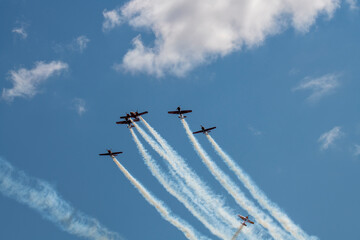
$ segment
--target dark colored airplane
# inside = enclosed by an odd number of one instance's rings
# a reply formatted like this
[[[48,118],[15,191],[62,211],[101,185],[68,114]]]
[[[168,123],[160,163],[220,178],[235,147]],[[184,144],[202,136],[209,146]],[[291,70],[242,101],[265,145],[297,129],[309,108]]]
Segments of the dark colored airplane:
[[[193,132],[193,134],[202,133],[206,134],[206,135],[210,132],[212,132],[209,130],[212,130],[216,128],[216,127],[207,128],[207,129],[201,125],[199,126],[201,126],[201,130],[199,131]]]
[[[249,221],[249,216],[244,217],[244,216],[239,215],[237,216],[243,220],[242,225],[247,226],[246,223],[247,222],[253,224],[254,224],[254,222],[250,220]]]
[[[135,126],[132,125],[132,121],[136,122],[140,121],[140,120],[138,117],[137,119],[133,119],[131,122],[131,120],[127,119],[123,121],[119,121],[115,123],[118,124],[127,124],[129,129]]]
[[[177,111],[168,111],[169,114],[176,114],[180,115],[178,117],[181,119],[183,119],[187,117],[182,114],[184,114],[192,112],[192,110],[181,110],[180,105],[178,108],[177,106]]]
[[[124,153],[122,152],[113,152],[110,150],[106,150],[109,152],[107,153],[98,154],[101,156],[112,156],[110,157],[117,156],[119,154]]]
[[[131,118],[133,118],[135,120],[139,120],[138,116],[140,116],[148,113],[147,111],[140,113],[139,114],[137,110],[136,112],[130,112],[130,114],[127,113],[126,116],[122,116],[119,118],[123,119],[128,120]]]

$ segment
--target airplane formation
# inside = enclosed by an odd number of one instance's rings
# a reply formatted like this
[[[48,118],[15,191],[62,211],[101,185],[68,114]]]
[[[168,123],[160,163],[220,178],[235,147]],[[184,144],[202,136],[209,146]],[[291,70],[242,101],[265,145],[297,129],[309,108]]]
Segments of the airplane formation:
[[[140,121],[139,115],[140,116],[148,113],[148,111],[145,111],[140,113],[139,114],[137,110],[136,112],[130,112],[130,114],[126,113],[126,115],[125,116],[121,116],[120,119],[125,119],[121,121],[117,121],[116,124],[126,124],[129,129],[135,126],[131,123]],[[168,114],[177,114],[179,119],[184,119],[188,116],[184,116],[184,114],[190,113],[193,111],[191,110],[181,110],[181,107],[179,106],[176,111],[168,111]],[[192,133],[195,134],[202,133],[206,135],[208,135],[211,131],[212,130],[216,128],[216,127],[205,128],[204,126],[200,125],[201,126],[201,130]],[[237,216],[244,221],[240,224],[247,227],[246,223],[254,224],[254,222],[250,220],[249,221],[249,216],[243,217],[245,216],[239,215]],[[113,157],[123,153],[124,152],[112,152],[111,150],[107,150],[108,153],[102,153],[98,155],[103,156],[109,156]]]

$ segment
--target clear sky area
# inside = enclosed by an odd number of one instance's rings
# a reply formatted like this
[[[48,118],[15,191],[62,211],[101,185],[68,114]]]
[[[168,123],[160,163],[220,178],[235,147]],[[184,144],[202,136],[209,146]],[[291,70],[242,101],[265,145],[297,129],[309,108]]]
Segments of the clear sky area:
[[[0,0],[0,239],[9,240],[38,239],[113,239],[129,240],[140,239],[168,240],[173,239],[200,239],[353,240],[360,239],[358,228],[360,209],[360,111],[360,3],[355,0],[170,0],[88,1]],[[130,129],[116,122],[130,111],[149,112]],[[192,110],[184,121],[169,112],[179,107],[183,110]],[[108,150],[124,152],[114,158],[98,155]],[[238,214],[249,217],[255,223],[242,226]],[[201,129],[200,124],[206,128],[217,127],[207,134],[191,134]]]

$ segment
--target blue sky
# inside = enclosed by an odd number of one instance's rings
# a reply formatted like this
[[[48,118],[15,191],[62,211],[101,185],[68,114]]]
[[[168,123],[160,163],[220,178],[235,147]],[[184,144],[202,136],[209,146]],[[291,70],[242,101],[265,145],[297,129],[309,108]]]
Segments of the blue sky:
[[[179,119],[166,113],[178,106],[194,110],[186,119],[193,131],[201,125],[218,127],[210,134],[218,143],[252,178],[268,197],[285,211],[294,223],[298,224],[307,234],[322,239],[359,239],[360,235],[356,228],[360,197],[357,185],[360,179],[360,127],[359,112],[360,16],[356,1],[319,0],[315,1],[282,0],[276,5],[271,1],[257,1],[252,8],[247,1],[214,1],[213,5],[205,5],[200,1],[167,1],[157,0],[150,3],[142,0],[122,1],[84,2],[4,1],[0,3],[0,86],[1,90],[0,111],[0,158],[28,176],[49,183],[63,199],[79,211],[95,219],[112,232],[116,232],[126,239],[186,239],[182,233],[159,215],[153,206],[149,205],[110,159],[97,156],[108,148],[125,152],[117,158],[132,175],[176,214],[185,220],[199,232],[211,239],[218,239],[176,199],[168,193],[149,172],[127,128],[115,124],[124,113],[136,110],[150,112],[144,117],[168,142],[197,174],[225,203],[235,213],[248,215],[211,174],[193,149]],[[82,239],[77,235],[66,232],[34,210],[10,197],[0,188],[0,239]],[[247,190],[212,149],[204,135],[195,136],[216,163],[243,191],[258,206]],[[161,166],[166,167],[160,156],[138,135],[146,149]]]

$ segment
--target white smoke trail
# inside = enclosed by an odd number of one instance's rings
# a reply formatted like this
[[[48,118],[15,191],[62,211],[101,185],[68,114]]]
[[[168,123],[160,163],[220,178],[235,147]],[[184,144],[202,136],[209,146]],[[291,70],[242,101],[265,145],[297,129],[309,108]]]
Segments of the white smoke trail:
[[[181,119],[187,134],[191,142],[199,156],[212,174],[221,184],[243,209],[247,210],[263,227],[267,229],[272,237],[277,240],[289,238],[288,234],[276,225],[271,218],[257,207],[252,201],[248,199],[240,189],[232,181],[211,159],[203,149],[199,143],[195,138],[188,125],[185,119]]]
[[[224,200],[212,193],[211,189],[202,181],[186,163],[166,142],[158,133],[157,134],[153,128],[152,129],[148,123],[147,126],[159,142],[163,144],[164,149],[149,136],[143,129],[133,122],[134,125],[141,135],[160,156],[165,159],[173,171],[183,178],[187,186],[194,190],[197,195],[197,197],[203,199],[202,204],[207,206],[213,213],[218,212],[229,225],[230,223],[232,227],[237,228],[238,221],[234,216],[235,214],[228,212],[231,210],[224,206]]]
[[[232,238],[232,240],[236,240],[241,231],[244,226],[242,223]]]
[[[45,218],[56,224],[58,226],[63,230],[71,234],[90,239],[101,240],[113,240],[122,239],[117,233],[111,232],[103,226],[94,218],[92,218],[78,211],[62,198],[49,183],[39,179],[29,177],[23,172],[16,170],[11,164],[0,158],[0,192],[5,195],[36,210]]]
[[[210,135],[207,135],[207,137],[210,142],[215,150],[218,154],[224,161],[231,170],[237,175],[238,179],[242,182],[252,195],[264,209],[268,210],[273,217],[289,232],[297,239],[304,240],[310,237],[298,226],[288,217],[286,213],[285,213],[274,203],[266,196],[264,192],[260,190],[257,186],[252,180],[250,176],[245,173],[241,167],[237,165],[229,155],[225,153]]]
[[[156,198],[139,182],[120,164],[116,158],[112,156],[113,160],[118,167],[123,173],[126,177],[141,194],[151,205],[153,205],[160,214],[165,220],[169,222],[173,225],[178,229],[183,232],[187,239],[194,240],[203,239],[205,240],[206,238],[198,234],[195,229],[194,229],[186,222],[180,218],[172,214],[170,210],[165,204]]]
[[[184,178],[185,183],[197,193],[199,197],[204,199],[203,205],[204,204],[210,205],[210,209],[214,209],[220,213],[220,215],[224,217],[228,224],[231,224],[235,229],[237,226],[237,219],[235,218],[233,213],[229,213],[229,209],[224,206],[224,201],[220,198],[214,194],[213,194],[211,190],[198,176],[187,164],[182,157],[178,155],[176,151],[172,149],[172,147],[142,118],[141,119],[150,132],[160,144],[161,147],[138,126],[136,124],[137,129],[144,139],[153,147],[156,152],[166,160],[171,168],[180,176]]]
[[[224,206],[223,200],[214,195],[210,189],[206,185],[186,163],[181,156],[180,157],[174,149],[159,135],[144,119],[140,117],[142,121],[151,133],[155,138],[161,145],[161,148],[160,146],[139,127],[135,124],[139,132],[150,145],[166,160],[167,160],[171,168],[184,178],[185,181],[188,186],[194,189],[195,192],[198,193],[198,197],[203,198],[206,205],[215,213],[215,212],[224,220],[234,228],[238,228],[238,220],[234,217],[234,213],[231,212],[231,210]],[[248,239],[259,239],[260,234],[262,237],[265,233],[258,227],[256,227],[257,233],[254,232],[252,228],[251,230],[246,229],[244,233]],[[160,152],[162,146],[168,155],[167,154]],[[166,157],[169,158],[170,155],[170,159],[166,159]]]
[[[171,168],[175,171],[186,180],[186,184],[194,187],[196,193],[200,193],[196,187],[201,187],[201,194],[197,194],[199,198],[203,198],[204,200],[203,204],[207,206],[212,212],[216,212],[221,219],[227,222],[229,226],[231,226],[236,229],[238,228],[238,220],[234,217],[235,215],[231,209],[223,205],[223,199],[213,194],[211,190],[206,185],[186,163],[182,157],[178,155],[176,151],[172,149],[172,148],[145,120],[141,118],[141,119],[150,132],[151,132],[158,142],[162,144],[163,148],[166,149],[171,158],[170,160],[167,160]],[[249,229],[249,228],[244,229],[244,239],[267,239],[268,235],[261,226],[257,225]],[[137,128],[147,142],[156,150],[161,147],[139,127]],[[211,201],[211,199],[215,200],[217,201]],[[160,156],[162,154],[159,152]],[[220,202],[222,205],[219,205]]]
[[[177,178],[174,179],[178,181],[176,183],[169,179],[152,158],[147,152],[135,133],[131,128],[130,131],[139,151],[143,158],[146,164],[153,175],[167,191],[183,204],[201,223],[215,235],[222,239],[228,239],[230,233],[226,233],[228,230],[221,223],[211,216],[205,215],[207,211],[200,205],[195,206],[191,200],[195,200],[196,203],[196,197],[193,193],[189,191],[185,185],[181,185],[181,180]]]

